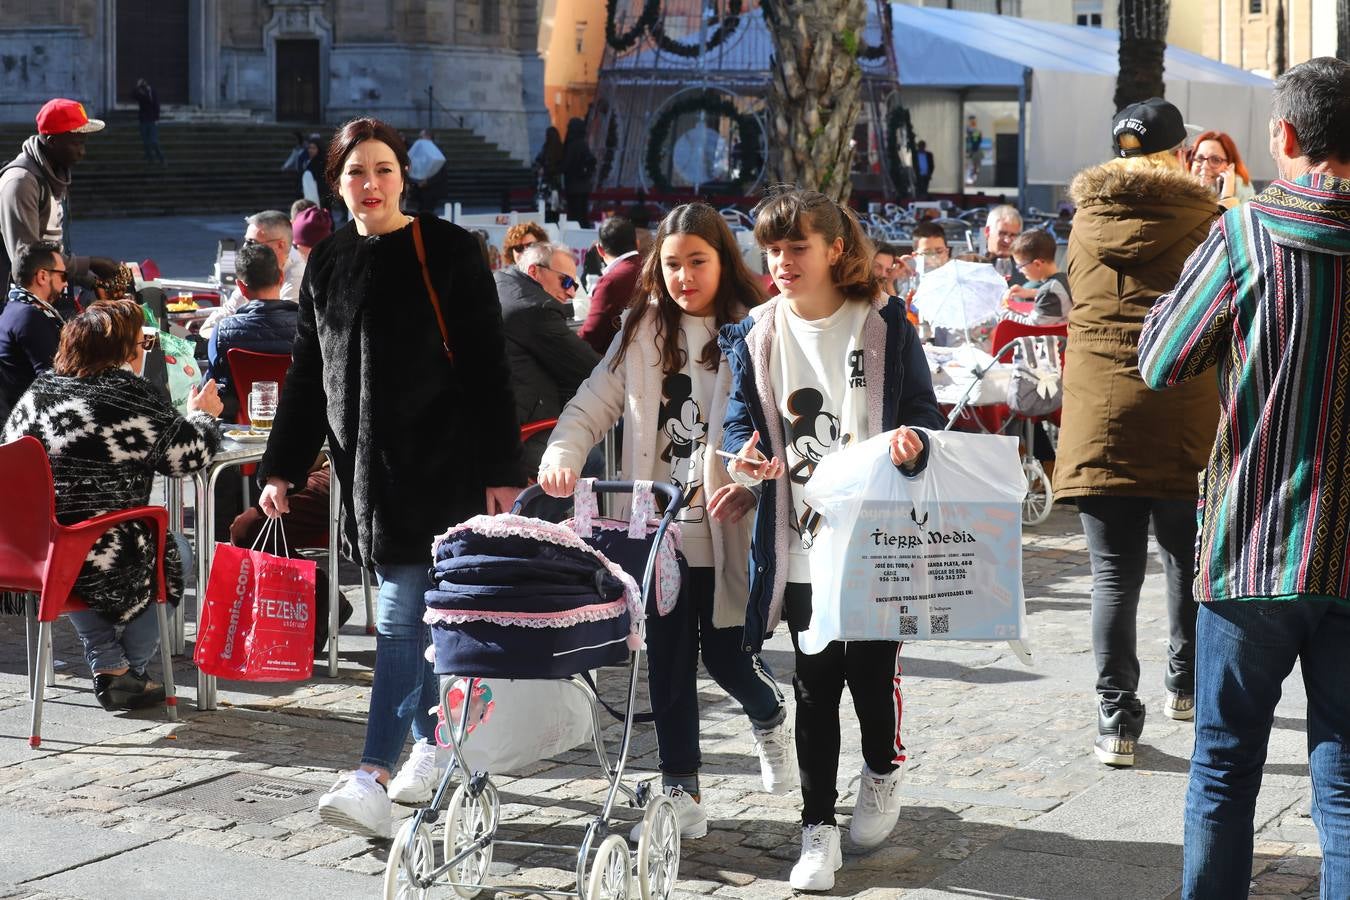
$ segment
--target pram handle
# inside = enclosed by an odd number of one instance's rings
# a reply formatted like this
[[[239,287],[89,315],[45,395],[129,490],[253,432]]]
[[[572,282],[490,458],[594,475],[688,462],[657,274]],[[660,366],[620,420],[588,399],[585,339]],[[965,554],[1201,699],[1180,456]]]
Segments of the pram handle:
[[[682,493],[671,484],[662,482],[652,482],[651,486],[654,493],[664,498],[666,503],[663,515],[668,515],[677,510],[682,500]],[[593,485],[594,492],[600,494],[616,494],[633,493],[636,488],[634,481],[596,481]],[[541,485],[535,484],[526,488],[517,498],[512,511],[517,514],[528,504],[544,494]]]

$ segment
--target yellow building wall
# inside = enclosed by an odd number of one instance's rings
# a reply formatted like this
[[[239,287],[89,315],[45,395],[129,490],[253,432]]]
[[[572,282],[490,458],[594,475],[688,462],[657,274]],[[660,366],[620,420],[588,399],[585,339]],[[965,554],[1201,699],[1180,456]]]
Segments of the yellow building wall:
[[[598,74],[604,56],[606,0],[544,0],[540,26],[540,52],[545,62],[545,100],[553,125],[563,131],[569,118],[585,116],[594,97]]]

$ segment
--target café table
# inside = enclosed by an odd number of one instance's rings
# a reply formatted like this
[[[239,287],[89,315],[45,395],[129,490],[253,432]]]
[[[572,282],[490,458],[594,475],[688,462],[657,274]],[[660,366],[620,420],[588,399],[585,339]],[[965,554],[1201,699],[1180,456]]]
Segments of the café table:
[[[233,468],[259,462],[265,453],[266,442],[241,442],[226,437],[210,464],[192,475],[197,501],[196,509],[195,550],[197,566],[197,627],[199,636],[203,618],[204,597],[215,543],[214,526],[214,489],[222,474]],[[331,472],[329,512],[330,519],[328,557],[330,576],[328,580],[329,635],[328,646],[328,675],[335,678],[338,674],[339,582],[337,567],[340,526],[340,488],[336,473]],[[217,678],[198,669],[198,710],[208,710],[217,708]],[[178,525],[181,529],[181,502],[178,506]],[[180,626],[177,632],[181,639],[183,631],[179,607]]]

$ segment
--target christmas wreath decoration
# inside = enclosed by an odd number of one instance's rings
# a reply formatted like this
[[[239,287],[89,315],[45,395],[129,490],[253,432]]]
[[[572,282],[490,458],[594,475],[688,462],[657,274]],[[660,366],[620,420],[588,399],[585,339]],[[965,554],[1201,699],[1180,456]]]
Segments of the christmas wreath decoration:
[[[622,53],[635,47],[642,35],[660,20],[660,0],[644,0],[641,11],[632,28],[622,34],[618,34],[616,24],[617,0],[607,0],[606,41],[612,48]]]
[[[741,0],[729,0],[726,15],[711,36],[702,44],[697,43],[687,44],[676,41],[668,37],[664,31],[663,20],[659,17],[651,24],[650,31],[653,39],[661,49],[671,54],[688,58],[697,58],[701,52],[715,48],[726,41],[738,28],[743,5]]]
[[[701,89],[680,96],[666,105],[654,122],[649,133],[644,160],[646,174],[651,187],[658,192],[670,192],[674,189],[665,173],[672,127],[681,116],[701,110],[711,116],[730,118],[735,121],[738,141],[741,149],[739,174],[732,182],[738,191],[743,191],[757,181],[764,167],[763,148],[763,131],[756,115],[739,111],[729,96],[713,89]]]
[[[886,125],[886,148],[888,173],[898,197],[912,196],[914,191],[908,168],[902,163],[899,141],[903,130],[910,157],[914,159],[917,152],[915,144],[910,114],[903,105],[896,103],[887,116]]]

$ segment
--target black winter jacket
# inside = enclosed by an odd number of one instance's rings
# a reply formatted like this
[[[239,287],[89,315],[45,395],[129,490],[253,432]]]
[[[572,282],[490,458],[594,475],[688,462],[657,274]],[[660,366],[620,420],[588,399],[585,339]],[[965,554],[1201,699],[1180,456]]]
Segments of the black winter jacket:
[[[296,302],[279,300],[252,300],[241,306],[237,312],[221,320],[213,332],[208,345],[208,368],[203,380],[215,378],[224,407],[221,419],[235,422],[239,408],[228,357],[228,350],[235,348],[265,354],[290,355],[297,328],[299,306]]]
[[[564,307],[524,272],[512,265],[495,273],[498,295],[501,301],[507,352],[518,419],[522,425],[544,419],[556,418],[600,360],[599,354],[568,327]],[[547,432],[533,437],[525,446],[524,461],[527,472],[536,472],[547,442]]]
[[[491,276],[475,238],[462,228],[431,216],[420,217],[428,264],[450,337],[453,362],[447,359],[414,248],[411,225],[382,236],[361,237],[350,223],[312,250],[301,287],[298,331],[273,430],[257,475],[261,483],[274,476],[301,487],[326,435],[341,484],[346,533],[364,561],[382,565],[430,563],[432,537],[452,525],[485,511],[485,487],[523,484],[518,428],[502,336],[501,314]]]

